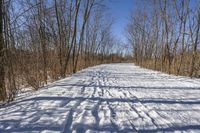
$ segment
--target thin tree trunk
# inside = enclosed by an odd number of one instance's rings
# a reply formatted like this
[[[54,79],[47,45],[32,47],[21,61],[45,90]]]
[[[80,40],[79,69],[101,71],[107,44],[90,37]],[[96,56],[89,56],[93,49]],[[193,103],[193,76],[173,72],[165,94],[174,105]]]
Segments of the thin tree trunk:
[[[91,0],[87,0],[87,2],[86,9],[85,9],[83,22],[80,35],[79,43],[77,53],[77,58],[75,60],[75,64],[73,70],[74,74],[77,70],[77,65],[79,57],[80,48],[82,47],[84,34],[85,28],[86,23],[89,17],[92,7],[94,3],[94,2],[93,0],[90,6],[89,5]]]
[[[198,10],[198,14],[197,27],[195,35],[196,37],[195,36],[195,41],[191,41],[193,42],[192,47],[193,51],[192,52],[192,56],[191,63],[190,72],[189,76],[192,77],[193,77],[194,69],[195,62],[197,51],[197,47],[199,34],[200,24],[200,7]],[[191,38],[193,38],[193,35],[191,31]]]

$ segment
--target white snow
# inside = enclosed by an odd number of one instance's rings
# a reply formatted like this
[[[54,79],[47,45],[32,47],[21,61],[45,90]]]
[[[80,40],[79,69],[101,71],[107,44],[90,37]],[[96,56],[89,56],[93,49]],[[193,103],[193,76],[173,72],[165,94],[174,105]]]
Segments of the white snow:
[[[191,79],[187,77],[169,75],[151,70],[144,69],[134,65],[135,64],[106,64],[89,68],[81,71],[67,78],[55,82],[36,92],[31,93],[31,95],[27,95],[23,94],[23,97],[5,106],[0,108],[0,133],[20,132],[31,133],[47,133],[58,132],[71,133],[69,132],[78,133],[86,132],[89,133],[100,132],[104,133],[111,132],[131,132],[142,132],[146,133],[153,132],[200,132],[200,79]]]

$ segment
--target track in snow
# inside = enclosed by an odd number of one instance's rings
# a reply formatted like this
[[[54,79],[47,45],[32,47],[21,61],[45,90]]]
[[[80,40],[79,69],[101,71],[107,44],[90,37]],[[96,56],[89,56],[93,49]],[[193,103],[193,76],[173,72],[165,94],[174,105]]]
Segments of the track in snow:
[[[200,132],[200,80],[173,76],[150,70],[143,69],[133,64],[107,64],[93,67],[83,70],[74,75],[51,84],[41,90],[36,92],[30,97],[18,100],[0,109],[0,133],[15,132],[43,132],[63,132],[68,133],[73,132],[82,133],[86,132],[90,133],[97,132],[161,132],[170,132],[181,131],[190,132]]]

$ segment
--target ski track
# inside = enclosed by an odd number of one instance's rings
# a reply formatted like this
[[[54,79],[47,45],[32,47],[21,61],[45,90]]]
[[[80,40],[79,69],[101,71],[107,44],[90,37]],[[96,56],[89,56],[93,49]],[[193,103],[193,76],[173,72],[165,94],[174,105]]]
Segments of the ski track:
[[[137,132],[141,133],[162,132],[200,132],[200,79],[191,79],[187,77],[169,75],[156,71],[144,69],[134,65],[135,64],[122,63],[120,64],[108,64],[87,68],[69,77],[50,84],[38,91],[33,93],[27,98],[23,97],[5,106],[0,108],[0,133],[20,132],[33,133],[61,133],[93,133],[100,132],[105,133],[113,132],[128,133]]]

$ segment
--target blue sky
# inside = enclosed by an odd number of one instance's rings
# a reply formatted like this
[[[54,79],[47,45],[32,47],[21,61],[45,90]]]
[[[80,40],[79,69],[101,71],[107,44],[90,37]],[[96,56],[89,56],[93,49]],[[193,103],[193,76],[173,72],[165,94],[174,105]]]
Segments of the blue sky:
[[[132,11],[134,10],[135,2],[135,0],[106,0],[105,3],[108,8],[109,8],[109,12],[111,13],[114,18],[113,32],[117,37],[118,38],[122,40],[123,41],[125,41],[126,40],[125,35],[125,28],[128,22],[129,17],[131,12]]]

